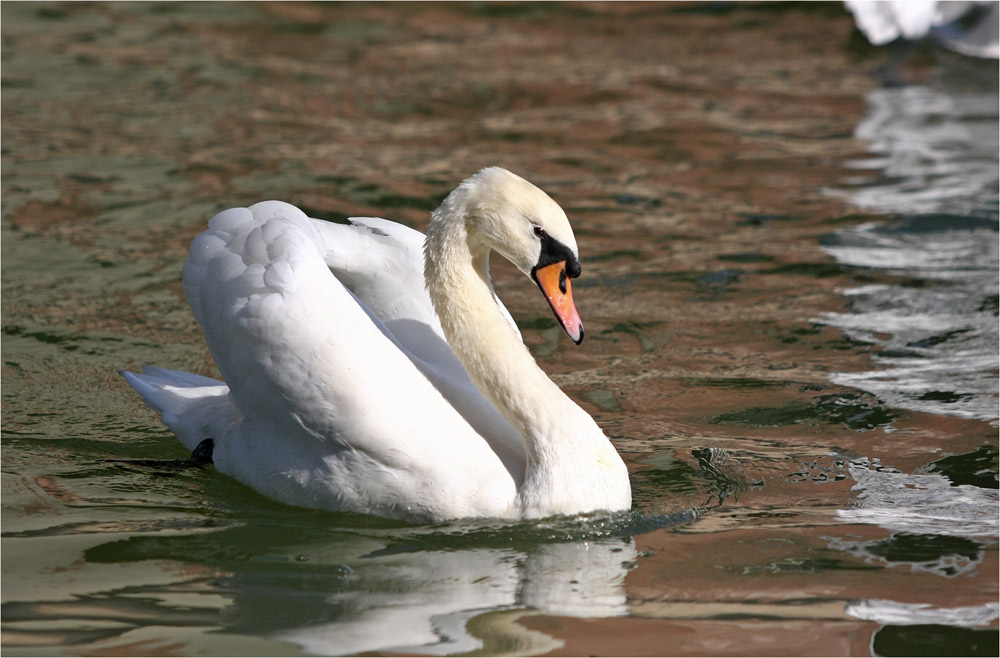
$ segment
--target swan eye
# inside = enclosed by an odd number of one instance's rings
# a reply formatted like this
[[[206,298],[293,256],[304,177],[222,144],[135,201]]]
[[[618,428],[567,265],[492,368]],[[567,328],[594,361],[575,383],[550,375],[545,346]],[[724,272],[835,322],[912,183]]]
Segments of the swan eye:
[[[540,226],[535,225],[533,228],[534,235],[540,238],[545,235],[545,231]]]

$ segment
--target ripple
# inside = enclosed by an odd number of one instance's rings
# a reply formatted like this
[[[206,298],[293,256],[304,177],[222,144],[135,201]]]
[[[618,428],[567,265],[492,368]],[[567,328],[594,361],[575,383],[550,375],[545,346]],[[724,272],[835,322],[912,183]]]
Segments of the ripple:
[[[994,421],[998,418],[997,354],[998,240],[998,105],[995,89],[970,91],[911,86],[871,91],[867,97],[870,113],[856,128],[855,137],[867,141],[873,157],[847,164],[869,174],[852,178],[843,188],[827,191],[871,211],[903,214],[894,220],[851,227],[824,238],[821,247],[843,266],[892,280],[845,290],[850,313],[823,313],[815,320],[841,329],[852,339],[876,345],[882,350],[872,358],[875,370],[832,375],[833,382],[871,392],[891,406],[940,414]]]
[[[961,537],[996,537],[1000,529],[996,511],[999,498],[997,490],[965,485],[954,485],[946,476],[936,473],[908,474],[896,472],[860,461],[848,465],[849,472],[856,482],[852,490],[857,492],[856,506],[836,512],[838,517],[843,522],[874,524],[890,530],[909,533]]]

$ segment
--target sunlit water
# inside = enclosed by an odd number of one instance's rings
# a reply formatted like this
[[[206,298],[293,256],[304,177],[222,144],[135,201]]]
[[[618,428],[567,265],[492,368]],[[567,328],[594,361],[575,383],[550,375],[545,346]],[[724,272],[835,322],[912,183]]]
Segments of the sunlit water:
[[[3,4],[3,649],[6,654],[350,654],[354,653],[643,655],[996,654],[996,166],[996,71],[933,55],[936,73],[916,85],[870,90],[869,65],[846,56],[851,23],[836,6],[417,5],[387,10],[379,5],[95,4]],[[602,424],[633,470],[635,511],[628,514],[516,524],[476,521],[420,526],[278,506],[207,467],[197,467],[114,372],[147,364],[213,373],[178,283],[185,247],[219,207],[279,196],[325,218],[378,213],[422,227],[428,212],[463,175],[497,161],[536,179],[567,208],[581,245],[584,274],[576,291],[589,340],[572,350],[527,282],[498,264],[495,280],[541,365]]]
[[[867,174],[853,179],[844,194],[854,205],[894,216],[889,219],[846,229],[823,240],[823,248],[845,266],[891,275],[895,281],[847,289],[851,312],[825,314],[823,320],[846,331],[852,338],[878,345],[882,350],[872,361],[879,368],[867,372],[838,374],[834,380],[875,393],[890,406],[989,420],[998,418],[998,342],[997,319],[998,279],[998,142],[997,89],[987,80],[971,90],[942,82],[961,72],[960,62],[954,71],[941,72],[937,86],[916,85],[874,90],[868,94],[869,114],[856,128],[855,136],[869,143],[873,157],[850,163]]]
[[[877,346],[870,371],[834,373],[831,380],[870,392],[891,407],[998,422],[998,331],[998,194],[1000,174],[996,77],[968,78],[967,62],[957,58],[935,75],[930,84],[876,89],[867,95],[868,114],[855,130],[855,136],[868,143],[872,156],[849,164],[864,174],[848,179],[846,187],[829,190],[861,208],[887,215],[886,219],[863,223],[824,237],[821,247],[843,265],[870,274],[879,281],[844,290],[850,310],[825,313],[817,320],[838,327],[854,340]],[[877,524],[917,547],[923,542],[965,542],[966,554],[934,555],[917,568],[951,577],[975,570],[981,541],[998,536],[995,446],[964,457],[980,477],[968,481],[961,473],[919,472],[908,474],[859,462],[850,467],[858,504],[838,514],[845,521]],[[852,609],[851,614],[898,624],[995,624],[1000,604],[933,612],[922,606],[903,606],[889,602],[867,602]],[[883,542],[846,542],[841,548],[869,553]]]

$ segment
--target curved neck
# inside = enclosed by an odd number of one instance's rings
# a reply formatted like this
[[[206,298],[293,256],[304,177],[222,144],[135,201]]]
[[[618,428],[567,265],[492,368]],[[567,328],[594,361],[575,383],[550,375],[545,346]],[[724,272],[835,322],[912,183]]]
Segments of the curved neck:
[[[444,206],[433,217],[428,231],[425,252],[425,278],[430,296],[448,341],[478,389],[519,433],[524,443],[529,472],[533,467],[560,461],[560,446],[570,439],[581,440],[595,431],[604,438],[591,417],[577,405],[538,367],[527,348],[500,312],[489,276],[490,249],[470,234],[461,218],[465,214],[443,213]]]

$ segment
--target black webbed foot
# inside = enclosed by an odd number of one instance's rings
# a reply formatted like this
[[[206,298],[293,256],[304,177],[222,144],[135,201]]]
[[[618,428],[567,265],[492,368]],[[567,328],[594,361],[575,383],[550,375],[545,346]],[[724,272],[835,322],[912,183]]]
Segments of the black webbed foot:
[[[154,469],[154,475],[172,477],[188,469],[195,468],[200,468],[207,464],[213,464],[214,439],[208,438],[201,441],[192,452],[190,458],[185,460],[171,459],[129,459],[125,460],[115,459],[103,460],[123,467],[134,466]]]
[[[210,438],[206,438],[199,443],[191,453],[190,461],[197,465],[209,464],[213,463],[214,439]]]

